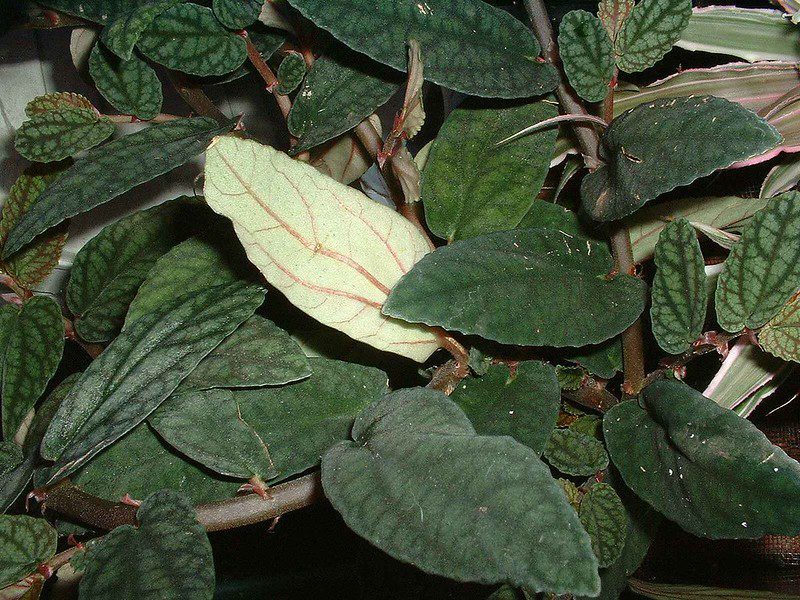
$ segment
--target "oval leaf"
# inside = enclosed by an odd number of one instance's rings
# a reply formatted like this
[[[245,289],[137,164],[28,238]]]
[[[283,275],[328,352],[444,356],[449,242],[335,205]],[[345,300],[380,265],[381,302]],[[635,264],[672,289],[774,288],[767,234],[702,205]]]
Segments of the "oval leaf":
[[[224,26],[234,30],[241,30],[255,22],[260,14],[262,6],[266,0],[213,0],[212,5],[214,14],[217,18]]]
[[[610,566],[619,558],[624,547],[627,531],[627,519],[625,509],[622,502],[612,486],[605,483],[595,483],[581,500],[579,514],[581,522],[592,540],[592,546],[601,568]]]
[[[552,105],[542,102],[523,105],[484,108],[475,103],[463,105],[451,113],[443,125],[433,145],[421,179],[421,194],[424,202],[426,221],[434,234],[450,241],[514,228],[531,208],[542,185],[552,157],[557,131],[552,129],[527,136],[511,144],[496,146],[497,142],[527,126],[555,116],[558,112]]]
[[[94,110],[92,103],[84,96],[76,93],[68,92],[55,92],[35,98],[28,103],[25,108],[25,114],[31,118],[38,114],[59,110],[63,108],[82,108],[90,110]]]
[[[425,62],[425,78],[446,87],[472,95],[502,98],[530,97],[551,91],[557,86],[557,74],[551,66],[537,60],[541,49],[530,31],[519,21],[504,11],[478,0],[429,0],[421,4],[413,0],[388,0],[370,6],[368,10],[358,1],[332,3],[327,0],[290,0],[290,4],[318,26],[329,31],[340,41],[380,62],[404,71],[407,65],[407,41],[414,38],[420,45]]]
[[[584,178],[581,188],[583,207],[595,220],[607,221],[622,218],[662,194],[720,169],[762,154],[774,148],[782,139],[776,129],[754,113],[733,102],[710,96],[691,96],[681,98],[661,99],[639,105],[616,118],[601,137],[601,157],[608,163]]]
[[[797,296],[762,328],[758,338],[762,347],[772,354],[788,361],[800,362],[800,296]]]
[[[57,109],[36,114],[27,121],[16,131],[15,148],[23,157],[35,162],[50,162],[60,160],[97,145],[114,133],[115,126],[108,118],[102,117],[92,110],[83,108],[62,107]]]
[[[279,84],[277,90],[278,93],[286,95],[292,92],[299,86],[306,74],[306,64],[302,55],[298,52],[289,52],[281,62],[277,74]]]
[[[422,362],[439,346],[438,337],[428,329],[392,320],[382,315],[380,310],[392,286],[428,249],[427,241],[411,223],[394,211],[369,199],[361,193],[322,175],[310,165],[294,160],[268,146],[233,137],[220,137],[208,148],[205,172],[205,196],[210,207],[230,219],[250,259],[273,285],[282,291],[293,304],[314,318],[376,348],[389,351]]]
[[[560,23],[558,41],[560,55],[570,84],[581,97],[591,102],[600,102],[611,92],[609,85],[615,73],[614,53],[611,40],[600,19],[585,10],[574,10],[566,14]]]
[[[351,529],[397,559],[408,562],[425,571],[461,581],[489,583],[507,582],[542,592],[595,594],[600,590],[596,559],[575,513],[557,483],[533,450],[507,437],[478,436],[463,413],[444,394],[423,388],[396,391],[376,403],[361,415],[353,428],[353,442],[343,442],[332,447],[322,459],[322,480],[326,495]]]
[[[645,70],[660,60],[678,40],[689,23],[692,12],[692,0],[640,0],[630,11],[620,29],[615,42],[616,63],[621,70],[630,73]]]
[[[100,93],[121,113],[132,115],[142,120],[152,119],[160,113],[163,99],[161,84],[154,70],[136,55],[127,60],[123,60],[114,55],[100,44],[96,44],[90,53],[89,62],[89,72]]]
[[[620,333],[634,321],[644,308],[646,286],[641,280],[627,275],[608,276],[614,266],[606,246],[554,230],[529,229],[496,233],[455,243],[438,249],[421,260],[393,289],[383,310],[388,315],[477,335],[506,344],[562,346],[580,346],[603,341]]]
[[[589,476],[601,471],[607,467],[609,459],[602,442],[592,436],[584,434],[572,429],[557,429],[552,434],[544,450],[544,458],[557,470],[568,475],[579,476]]]
[[[800,493],[800,465],[775,446],[752,424],[732,411],[722,408],[685,384],[675,381],[659,381],[646,388],[643,394],[643,408],[634,400],[614,406],[604,417],[604,434],[612,459],[628,486],[645,501],[693,535],[714,538],[759,538],[766,534],[795,535],[800,531],[800,504],[794,501]]]
[[[133,55],[133,48],[143,33],[150,25],[155,17],[166,10],[184,1],[184,0],[142,0],[132,3],[128,11],[109,21],[101,33],[101,40],[105,46],[124,61],[130,60]]]
[[[755,329],[763,325],[779,311],[793,294],[800,288],[800,193],[790,192],[770,200],[744,227],[739,242],[735,244],[725,263],[718,280],[715,297],[717,317],[721,326],[728,331],[737,332],[745,328]]]
[[[651,314],[653,333],[660,347],[671,354],[679,354],[690,348],[692,343],[700,336],[705,320],[708,297],[703,256],[694,228],[687,220],[681,218],[669,223],[660,234],[655,249],[656,274],[653,282]]]
[[[0,588],[16,582],[35,571],[38,565],[50,559],[55,554],[57,545],[57,532],[48,522],[40,518],[35,518],[24,515],[0,515]]]

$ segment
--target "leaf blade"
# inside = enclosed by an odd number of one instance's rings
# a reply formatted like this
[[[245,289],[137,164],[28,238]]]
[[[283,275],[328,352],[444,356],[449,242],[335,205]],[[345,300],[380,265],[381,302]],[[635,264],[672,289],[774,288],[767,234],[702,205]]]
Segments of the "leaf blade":
[[[609,85],[615,73],[614,51],[611,40],[600,19],[585,10],[574,10],[566,14],[559,27],[558,43],[566,74],[571,85],[580,96],[589,102],[600,102],[611,92]]]

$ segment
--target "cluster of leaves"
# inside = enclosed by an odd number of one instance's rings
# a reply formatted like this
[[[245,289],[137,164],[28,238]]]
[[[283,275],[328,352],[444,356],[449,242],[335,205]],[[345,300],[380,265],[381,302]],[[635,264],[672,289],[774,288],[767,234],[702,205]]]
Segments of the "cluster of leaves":
[[[746,106],[738,86],[717,95],[700,84],[692,95],[617,89],[619,73],[643,72],[670,51],[693,17],[690,0],[601,0],[596,14],[574,10],[563,17],[558,38],[567,81],[584,100],[602,103],[607,122],[581,186],[569,186],[580,165],[569,163],[552,195],[545,184],[565,142],[557,136],[557,69],[539,57],[542,48],[521,20],[481,0],[394,0],[371,5],[368,18],[350,18],[364,6],[354,0],[214,0],[209,7],[179,0],[46,0],[41,5],[96,24],[100,35],[89,56],[89,72],[101,96],[122,115],[105,115],[84,96],[62,91],[30,100],[14,145],[33,164],[14,184],[0,214],[3,282],[12,291],[0,312],[1,391],[0,516],[0,591],[38,597],[46,578],[68,561],[81,577],[80,598],[211,598],[215,590],[211,546],[195,506],[210,503],[219,513],[250,489],[270,499],[269,485],[296,485],[320,468],[323,492],[349,528],[394,558],[455,581],[501,585],[493,597],[543,593],[616,599],[648,550],[661,514],[692,534],[715,539],[800,534],[800,467],[746,419],[676,378],[695,355],[735,339],[756,341],[781,364],[800,361],[800,193],[772,181],[784,193],[757,199],[730,197],[663,201],[662,196],[723,168],[770,159],[785,142],[781,130]],[[260,74],[284,111],[291,143],[287,153],[257,142],[235,118],[161,115],[162,92],[158,69],[194,88]],[[116,220],[86,244],[74,258],[62,306],[36,289],[54,269],[66,240],[66,221],[186,163],[205,152],[203,196],[179,198]],[[651,335],[670,365],[637,382],[622,372],[623,343],[650,304]],[[468,98],[447,114],[433,141],[411,157],[408,144],[425,122],[423,79]],[[369,360],[350,360],[336,341],[318,353],[306,330],[321,325],[371,350]],[[82,345],[93,359],[83,371],[53,382],[67,338]],[[411,373],[425,363],[430,385],[392,389],[375,356]],[[130,522],[115,528],[95,519],[123,496],[142,502]],[[55,511],[55,524],[15,512],[31,487]],[[405,86],[404,101],[384,142],[375,112]],[[397,210],[362,192],[372,163]],[[273,298],[281,295],[302,313],[303,327],[292,327]],[[636,275],[629,240],[639,261],[655,257],[652,286]],[[721,270],[710,282],[703,253],[727,251]],[[142,129],[106,142],[127,117],[150,122]],[[57,554],[59,533],[77,532],[88,542]],[[625,363],[643,362],[638,344],[624,343]],[[69,492],[94,509],[82,511],[56,500]],[[608,244],[602,224],[623,233],[623,245]],[[630,108],[613,119],[615,98]],[[699,231],[715,246],[700,246]]]

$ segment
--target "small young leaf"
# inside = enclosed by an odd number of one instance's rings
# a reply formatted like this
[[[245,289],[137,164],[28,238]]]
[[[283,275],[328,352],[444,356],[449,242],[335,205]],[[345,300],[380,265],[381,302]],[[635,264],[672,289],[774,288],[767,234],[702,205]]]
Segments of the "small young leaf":
[[[692,0],[640,0],[630,11],[623,23],[615,42],[616,63],[622,71],[630,73],[641,71],[653,65],[665,55],[678,40],[686,27],[692,14]]]
[[[208,118],[197,117],[175,120],[152,126],[109,143],[90,152],[71,167],[43,192],[38,201],[9,234],[3,256],[8,256],[42,232],[70,217],[100,205],[141,184],[182,165],[204,150],[212,137],[231,130],[236,124],[232,121],[221,125]]]
[[[611,92],[609,85],[615,73],[614,52],[611,40],[600,19],[585,10],[573,10],[566,14],[560,25],[558,41],[560,54],[570,84],[581,97],[591,102],[600,102]]]
[[[223,75],[232,71],[241,65],[247,57],[246,44],[244,38],[225,29],[214,16],[212,9],[189,3],[181,3],[157,15],[138,41],[137,48],[148,58],[169,68],[193,75],[204,76]]]
[[[386,103],[399,87],[400,79],[394,72],[353,52],[337,49],[332,56],[324,56],[315,61],[298,93],[287,120],[287,124],[291,133],[299,139],[295,149],[299,152],[319,145],[353,128],[369,116],[379,107]]]
[[[610,566],[620,557],[624,546],[627,530],[627,519],[624,506],[612,486],[605,483],[595,483],[581,500],[579,514],[581,522],[592,540],[592,546],[601,568]]]
[[[741,237],[726,260],[718,281],[715,300],[717,316],[720,325],[728,331],[737,332],[745,328],[755,329],[763,325],[776,314],[800,287],[800,192],[790,192],[770,200],[767,205],[756,213],[743,229]]]
[[[82,339],[92,342],[103,342],[111,340],[121,328],[128,308],[139,287],[158,258],[168,250],[177,240],[176,222],[179,216],[182,202],[178,200],[129,215],[107,226],[81,248],[74,259],[66,292],[66,304],[75,317],[75,328]]]
[[[128,11],[109,21],[103,29],[101,35],[101,40],[106,47],[124,61],[130,60],[133,56],[133,48],[141,36],[159,14],[174,6],[183,2],[185,0],[142,0],[133,3]]]
[[[0,515],[0,588],[16,582],[35,571],[39,564],[48,560],[55,554],[57,545],[57,532],[46,520],[22,515]]]
[[[425,63],[425,78],[446,87],[472,95],[502,98],[516,98],[536,96],[552,91],[558,82],[556,72],[550,65],[537,61],[540,47],[530,32],[521,22],[502,10],[478,0],[431,0],[419,5],[413,0],[391,0],[371,5],[367,11],[359,0],[333,3],[328,0],[290,0],[290,4],[318,26],[329,31],[338,39],[352,48],[396,69],[405,71],[407,64],[406,46],[408,39],[416,39],[420,44]]]
[[[289,52],[281,62],[277,74],[279,84],[277,89],[278,93],[286,95],[292,92],[301,84],[306,73],[306,65],[303,56],[298,52]]]
[[[216,17],[225,27],[235,30],[241,30],[255,22],[260,14],[262,6],[266,0],[213,0],[212,4],[213,12]]]
[[[788,361],[800,362],[800,296],[795,296],[787,305],[764,326],[760,332],[758,338],[762,348],[774,355]]]
[[[142,120],[150,120],[160,113],[163,99],[161,84],[154,70],[136,55],[127,60],[123,60],[114,55],[101,44],[96,44],[91,52],[89,60],[89,72],[98,90],[120,113],[132,115]]]
[[[612,42],[616,42],[619,32],[634,6],[634,0],[600,0],[598,7],[598,16],[606,30]]]
[[[178,385],[205,356],[256,310],[263,300],[263,289],[242,283],[233,283],[209,288],[195,294],[181,297],[142,318],[118,336],[88,368],[59,408],[42,443],[42,457],[56,461],[51,477],[68,474],[144,420]]]
[[[427,241],[411,223],[394,211],[369,199],[360,192],[327,178],[305,163],[293,160],[284,154],[254,141],[225,136],[217,138],[207,151],[205,174],[205,194],[209,207],[232,220],[236,232],[250,259],[273,285],[280,289],[293,304],[314,318],[374,347],[424,362],[439,345],[439,338],[429,329],[392,320],[381,314],[380,310],[391,288],[429,249]]]
[[[795,535],[800,531],[800,505],[792,500],[800,495],[800,465],[775,446],[752,424],[729,409],[723,408],[681,382],[664,380],[644,388],[641,407],[637,401],[624,402],[611,409],[604,417],[604,436],[613,461],[627,484],[638,496],[693,535],[714,538],[759,538],[766,534]]]
[[[124,525],[107,534],[86,556],[84,573],[80,583],[80,595],[84,598],[117,598],[121,600],[138,600],[157,597],[173,600],[186,598],[211,600],[214,596],[215,582],[213,556],[206,532],[196,519],[194,508],[185,497],[168,490],[162,490],[148,496],[137,511],[138,527]]]
[[[569,429],[556,429],[548,441],[544,450],[544,457],[548,463],[559,471],[568,475],[581,476],[590,476],[608,467],[608,455],[602,443],[594,437]]]
[[[587,537],[565,495],[533,450],[506,436],[477,436],[464,413],[443,394],[422,387],[397,391],[376,402],[359,416],[352,430],[353,442],[342,442],[332,447],[322,459],[322,480],[326,495],[350,528],[393,557],[412,564],[425,571],[461,581],[488,583],[506,582],[540,591],[596,595],[600,588],[596,560]]]
[[[57,109],[35,114],[16,131],[15,148],[23,157],[36,162],[50,162],[60,160],[97,145],[113,134],[116,126],[107,118],[98,116],[93,110],[83,108],[61,107]]]
[[[11,304],[0,306],[0,371],[2,382],[2,430],[4,439],[12,439],[15,435],[25,417],[43,392],[47,384],[55,372],[61,359],[64,345],[64,323],[59,306],[52,299],[42,296],[36,296],[26,301],[21,308]]]
[[[593,375],[606,379],[610,379],[623,370],[622,345],[618,339],[615,339],[600,345],[583,347],[576,352],[568,354],[565,358],[569,361],[580,365]]]
[[[37,238],[30,244],[7,258],[0,260],[0,268],[13,278],[16,283],[26,289],[30,289],[44,281],[58,264],[67,236],[65,227],[61,227]],[[38,199],[41,193],[54,179],[54,173],[38,174],[36,170],[29,169],[19,177],[12,187],[4,203],[0,215],[0,249],[4,245],[10,231]]]
[[[681,218],[671,222],[661,233],[655,248],[655,262],[657,269],[653,284],[651,314],[653,333],[660,347],[669,354],[679,354],[690,348],[692,343],[700,336],[705,320],[708,297],[704,261],[694,228],[687,220]]]
[[[614,264],[605,245],[553,230],[529,229],[495,233],[453,243],[426,256],[396,284],[383,308],[385,314],[410,321],[436,325],[508,344],[565,347],[598,343],[619,334],[633,322],[644,309],[645,283],[624,273],[608,279]]]
[[[556,109],[548,103],[537,102],[523,105],[482,107],[477,102],[463,105],[451,113],[443,125],[435,141],[421,178],[421,194],[424,200],[426,221],[434,234],[450,241],[514,228],[533,205],[547,173],[552,156],[557,130],[551,129],[528,136],[516,142],[497,147],[497,142],[525,127],[557,115]]]
[[[30,118],[42,113],[49,112],[58,111],[64,108],[81,108],[94,111],[94,107],[90,101],[82,95],[70,92],[56,92],[34,98],[25,106],[25,114]]]
[[[465,412],[479,435],[509,435],[540,454],[555,427],[560,401],[560,388],[554,368],[546,363],[534,361],[520,362],[512,375],[508,367],[500,365],[490,367],[487,373],[477,378],[464,379],[451,394],[451,398]]]
[[[640,105],[616,118],[601,137],[601,157],[608,163],[584,178],[580,189],[584,209],[596,220],[607,221],[618,219],[630,214],[647,202],[679,186],[686,185],[717,170],[762,154],[774,148],[782,139],[776,129],[760,117],[736,103],[710,96],[691,96],[682,98],[660,99]]]

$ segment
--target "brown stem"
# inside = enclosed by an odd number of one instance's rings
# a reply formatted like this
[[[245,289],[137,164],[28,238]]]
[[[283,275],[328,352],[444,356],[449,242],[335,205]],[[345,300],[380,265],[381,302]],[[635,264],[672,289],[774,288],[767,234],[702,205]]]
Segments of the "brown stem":
[[[177,72],[168,72],[168,76],[174,88],[181,97],[191,108],[197,115],[208,117],[213,119],[222,124],[228,123],[229,119],[208,97],[199,86],[189,82],[186,77]]]
[[[604,413],[619,402],[618,398],[612,394],[596,381],[590,377],[587,382],[583,384],[576,390],[562,390],[562,397],[581,406]]]
[[[291,102],[288,96],[278,92],[278,79],[270,67],[264,60],[260,53],[249,37],[245,36],[248,57],[252,65],[258,72],[266,84],[269,92],[274,96],[279,107],[285,119],[287,119],[291,108]]]

